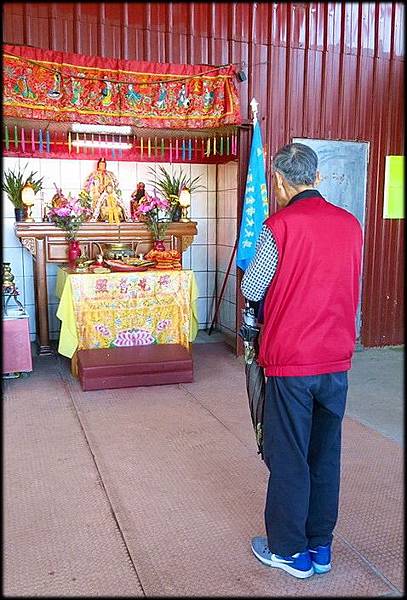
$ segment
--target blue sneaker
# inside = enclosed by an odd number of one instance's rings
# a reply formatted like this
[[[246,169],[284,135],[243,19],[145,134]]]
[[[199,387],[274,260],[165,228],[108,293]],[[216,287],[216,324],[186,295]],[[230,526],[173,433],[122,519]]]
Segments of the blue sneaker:
[[[311,555],[312,564],[316,573],[321,574],[325,573],[331,570],[331,545],[330,544],[323,546],[318,545],[315,549],[309,548],[309,551]]]
[[[308,550],[289,556],[283,556],[272,553],[269,548],[267,538],[258,536],[252,539],[251,546],[252,551],[256,557],[265,565],[282,569],[297,578],[306,578],[312,576],[314,571]]]

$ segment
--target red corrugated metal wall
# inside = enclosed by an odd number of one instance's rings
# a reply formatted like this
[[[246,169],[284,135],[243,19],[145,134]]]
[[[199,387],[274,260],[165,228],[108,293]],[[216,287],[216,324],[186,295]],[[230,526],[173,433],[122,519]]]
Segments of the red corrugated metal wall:
[[[3,42],[30,45],[48,49],[137,60],[199,64],[244,63],[248,79],[240,85],[242,113],[244,119],[251,119],[249,101],[254,95],[260,104],[264,141],[266,145],[268,174],[272,154],[293,137],[370,141],[362,310],[362,345],[368,346],[404,344],[404,222],[400,220],[383,220],[384,160],[388,154],[404,155],[404,6],[399,3],[208,3],[3,3]]]

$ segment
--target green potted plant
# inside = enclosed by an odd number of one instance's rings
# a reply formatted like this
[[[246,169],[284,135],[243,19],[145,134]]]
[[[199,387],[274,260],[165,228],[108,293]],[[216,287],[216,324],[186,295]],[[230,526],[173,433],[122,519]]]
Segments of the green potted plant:
[[[21,191],[26,184],[30,184],[36,193],[42,189],[42,185],[43,177],[39,179],[34,179],[38,172],[33,171],[26,178],[24,175],[27,164],[26,164],[22,171],[19,169],[16,171],[9,169],[5,172],[1,183],[1,187],[4,191],[11,202],[14,206],[16,222],[24,221],[25,207],[22,198]]]
[[[193,178],[187,176],[181,167],[171,175],[165,168],[159,165],[159,171],[156,175],[155,169],[150,169],[150,173],[153,178],[148,182],[163,194],[170,204],[170,213],[172,221],[179,221],[182,209],[178,201],[180,192],[183,188],[187,188],[191,192],[205,189],[203,185],[198,185],[198,182],[201,176]]]

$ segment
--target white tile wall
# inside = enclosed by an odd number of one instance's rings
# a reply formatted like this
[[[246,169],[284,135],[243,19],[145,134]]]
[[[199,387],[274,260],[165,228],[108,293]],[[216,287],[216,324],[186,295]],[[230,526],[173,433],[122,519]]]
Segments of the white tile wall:
[[[183,253],[182,259],[183,263],[183,268],[187,269],[191,269],[191,247],[190,245]]]
[[[2,258],[3,262],[10,262],[12,271],[15,277],[24,276],[23,267],[23,261],[22,252],[21,248],[9,248],[5,247],[3,250],[3,254]]]
[[[216,202],[217,196],[216,192],[210,191],[208,191],[207,202],[207,210],[208,218],[216,218]]]
[[[25,276],[24,279],[24,300],[23,304],[35,304],[35,298],[34,281],[33,277]]]
[[[219,297],[230,262],[237,233],[236,221],[237,213],[237,161],[218,166],[217,178],[217,197],[216,226],[217,230],[216,235],[217,242],[216,251],[217,293]],[[236,334],[236,262],[235,257],[232,262],[222,299],[218,316],[218,324],[221,330],[232,336]]]
[[[236,303],[236,275],[231,274],[229,273],[224,292],[223,297],[226,300],[232,303]],[[217,274],[217,285],[219,292],[222,288],[225,278],[225,273],[219,272]]]
[[[198,244],[194,242],[191,247],[191,268],[195,271],[205,271],[208,267],[208,245]]]
[[[208,273],[205,269],[205,271],[195,271],[195,276],[198,287],[200,297],[207,297],[208,295]]]
[[[217,191],[220,192],[224,191],[226,188],[226,178],[225,176],[226,164],[219,164],[217,170]]]
[[[214,218],[208,218],[207,221],[207,231],[208,239],[207,237],[208,244],[216,244],[216,232],[217,234],[216,219]]]
[[[232,303],[224,299],[220,307],[219,314],[219,318],[221,329],[225,328],[231,332],[236,332],[236,302]]]
[[[208,271],[207,276],[207,284],[208,296],[209,298],[213,297],[216,293],[216,287],[215,289],[216,281],[216,272],[214,271]]]
[[[207,181],[207,188],[208,192],[215,192],[217,189],[217,165],[215,164],[209,164],[211,165],[207,165],[208,172]]]
[[[196,237],[195,235],[194,243],[197,245],[203,245],[207,246],[208,242],[208,219],[206,218],[198,218],[200,219],[195,219],[197,222],[197,229],[198,231]]]
[[[217,271],[221,271],[225,273],[227,272],[231,258],[233,250],[232,246],[217,245]],[[230,271],[231,275],[236,273],[236,261],[234,256],[231,266]]]
[[[235,242],[236,236],[236,218],[224,218],[220,217],[217,222],[217,240],[218,244],[233,247]]]
[[[215,245],[209,245],[208,248],[208,270],[211,271],[216,271],[217,267],[217,246]]]
[[[206,298],[198,297],[197,302],[197,311],[199,327],[201,329],[205,329],[207,326],[207,313],[208,299]]]
[[[191,197],[190,218],[194,220],[198,218],[206,218],[208,215],[208,198],[207,200],[208,193],[205,191],[196,191],[192,193]]]

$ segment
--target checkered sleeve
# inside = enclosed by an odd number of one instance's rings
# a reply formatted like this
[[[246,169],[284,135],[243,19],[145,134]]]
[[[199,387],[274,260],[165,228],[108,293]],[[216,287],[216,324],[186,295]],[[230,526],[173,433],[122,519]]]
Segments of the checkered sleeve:
[[[278,262],[278,249],[273,235],[270,229],[264,224],[257,242],[255,254],[244,274],[241,284],[241,290],[244,297],[251,301],[259,301],[263,299],[276,271]]]

